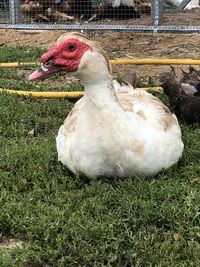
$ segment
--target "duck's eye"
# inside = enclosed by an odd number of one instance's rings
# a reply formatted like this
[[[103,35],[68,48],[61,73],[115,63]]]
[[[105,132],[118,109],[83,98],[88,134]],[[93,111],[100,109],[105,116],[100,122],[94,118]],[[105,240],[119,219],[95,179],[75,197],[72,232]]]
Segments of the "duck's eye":
[[[67,47],[69,49],[67,50],[71,52],[75,51],[75,50],[77,47],[78,46],[74,43],[69,43]]]

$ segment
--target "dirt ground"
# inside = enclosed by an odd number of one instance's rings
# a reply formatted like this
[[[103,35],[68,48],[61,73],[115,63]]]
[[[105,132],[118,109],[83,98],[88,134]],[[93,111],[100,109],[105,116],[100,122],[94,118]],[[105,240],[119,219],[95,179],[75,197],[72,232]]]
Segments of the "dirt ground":
[[[110,59],[125,58],[179,58],[200,59],[200,34],[196,33],[191,34],[185,33],[144,33],[112,31],[85,31],[84,33],[100,43],[101,45],[108,54]],[[1,29],[0,32],[0,46],[21,46],[25,45],[38,46],[48,49],[62,33],[67,31],[50,30],[38,31],[13,30]],[[137,77],[144,80],[150,77],[157,79],[160,73],[169,70],[169,66],[153,65],[113,65],[113,72],[114,74],[118,73],[123,74],[129,71],[136,71]],[[175,66],[179,75],[181,73],[180,68],[187,69],[187,66]],[[199,69],[198,65],[196,68]]]

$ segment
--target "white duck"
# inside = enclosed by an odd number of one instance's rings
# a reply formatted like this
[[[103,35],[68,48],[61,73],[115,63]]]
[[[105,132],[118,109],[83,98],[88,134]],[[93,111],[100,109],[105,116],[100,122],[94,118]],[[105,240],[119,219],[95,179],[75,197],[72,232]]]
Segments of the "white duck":
[[[130,90],[130,88],[120,89],[116,92],[111,74],[111,70],[108,59],[105,53],[96,42],[92,41],[85,36],[79,33],[71,33],[62,35],[57,41],[57,44],[41,57],[42,67],[29,76],[30,81],[45,77],[51,74],[61,72],[71,73],[77,77],[83,82],[85,89],[85,94],[76,104],[60,128],[56,139],[58,156],[58,159],[71,170],[75,174],[82,174],[90,178],[94,178],[99,176],[114,177],[123,177],[139,175],[155,175],[163,169],[168,168],[177,162],[182,155],[183,147],[180,128],[175,115],[171,113],[167,107],[158,99],[150,94],[142,90]]]

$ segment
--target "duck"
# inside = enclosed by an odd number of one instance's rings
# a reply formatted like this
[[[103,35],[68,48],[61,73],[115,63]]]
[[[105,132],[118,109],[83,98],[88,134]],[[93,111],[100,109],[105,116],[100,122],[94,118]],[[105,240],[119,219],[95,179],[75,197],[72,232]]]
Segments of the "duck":
[[[185,73],[183,77],[179,80],[176,79],[176,74],[174,69],[172,66],[171,71],[161,74],[160,79],[161,85],[163,89],[165,94],[168,96],[169,100],[171,106],[178,118],[179,118],[186,123],[191,125],[193,124],[200,123],[200,89],[197,77],[197,75],[194,71],[191,67],[189,73]]]
[[[74,76],[80,80],[84,86],[84,96],[77,101],[58,131],[56,139],[56,145],[58,156],[58,160],[76,175],[82,175],[90,179],[95,179],[100,177],[113,178],[140,177],[153,176],[177,163],[182,154],[184,146],[182,140],[180,127],[176,115],[171,112],[160,100],[151,94],[141,89],[134,89],[129,85],[122,85],[123,89],[113,81],[111,66],[107,55],[101,47],[99,43],[78,32],[72,32],[61,35],[54,46],[48,51],[41,56],[41,60],[42,66],[29,75],[28,80],[32,81],[48,77],[56,73],[60,73]]]

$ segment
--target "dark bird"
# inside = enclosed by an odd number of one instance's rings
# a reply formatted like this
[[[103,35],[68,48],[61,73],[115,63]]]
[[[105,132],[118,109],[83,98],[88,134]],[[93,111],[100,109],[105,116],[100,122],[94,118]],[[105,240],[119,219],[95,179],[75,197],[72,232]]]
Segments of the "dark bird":
[[[177,81],[175,71],[172,67],[171,71],[163,74],[160,77],[161,86],[163,87],[164,93],[168,96],[170,104],[175,113],[178,117],[184,121],[189,124],[200,123],[200,95],[198,91],[200,86],[199,85],[199,84],[196,85],[197,89],[195,95],[187,94],[183,88],[182,85],[181,81]]]

